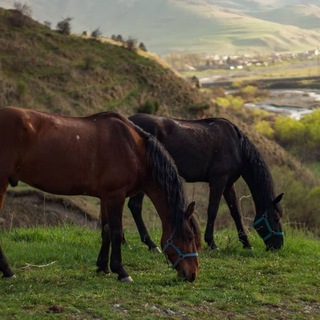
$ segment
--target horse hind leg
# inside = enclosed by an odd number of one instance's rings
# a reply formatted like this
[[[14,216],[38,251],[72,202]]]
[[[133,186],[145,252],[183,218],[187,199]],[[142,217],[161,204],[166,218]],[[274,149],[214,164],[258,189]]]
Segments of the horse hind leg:
[[[149,234],[142,218],[142,206],[144,195],[144,193],[139,193],[133,197],[129,198],[128,206],[131,212],[139,232],[140,236],[142,242],[148,246],[149,250],[157,253],[161,253],[161,251],[152,240]]]
[[[242,217],[238,203],[234,185],[233,183],[230,187],[229,184],[225,189],[224,193],[224,197],[229,208],[232,217],[235,223],[238,233],[239,241],[243,244],[243,248],[248,249],[252,249],[252,246],[248,239],[248,237],[245,231],[242,219]]]

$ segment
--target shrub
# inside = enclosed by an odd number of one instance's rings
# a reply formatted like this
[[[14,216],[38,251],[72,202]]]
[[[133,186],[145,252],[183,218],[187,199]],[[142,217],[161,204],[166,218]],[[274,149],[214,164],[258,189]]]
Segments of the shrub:
[[[148,100],[141,105],[140,106],[137,111],[138,113],[142,113],[153,114],[157,112],[159,108],[159,103],[160,102],[156,101],[153,102]]]
[[[304,116],[300,121],[289,118],[280,117],[276,119],[274,126],[275,133],[275,137],[278,142],[284,146],[289,148],[291,152],[298,156],[301,160],[306,161],[320,160],[320,125],[319,127],[320,119],[320,110],[316,110],[311,113]]]
[[[248,85],[243,88],[240,89],[239,93],[243,98],[248,99],[256,97],[258,90],[258,88],[254,86],[250,85]]]
[[[304,132],[304,125],[299,121],[291,118],[283,117],[278,117],[275,122],[274,127],[276,138],[283,144],[288,145],[303,142]]]
[[[24,97],[27,91],[27,86],[25,82],[21,80],[17,83],[16,88],[16,92],[18,100],[21,101],[23,97]]]
[[[230,102],[230,106],[234,109],[239,109],[243,106],[244,102],[242,98],[238,96],[234,97],[235,96],[231,96],[229,97],[228,95],[228,98]]]
[[[271,139],[274,137],[274,130],[271,125],[268,121],[262,120],[254,125],[254,128],[255,130],[263,135],[268,138]]]
[[[226,108],[230,106],[230,102],[227,98],[221,97],[217,97],[215,100],[216,105],[223,108]]]
[[[93,70],[95,67],[95,60],[93,56],[89,55],[88,55],[84,57],[84,70]]]
[[[232,82],[231,87],[234,89],[239,89],[243,87],[244,86],[243,82],[238,80],[239,81],[236,81]]]

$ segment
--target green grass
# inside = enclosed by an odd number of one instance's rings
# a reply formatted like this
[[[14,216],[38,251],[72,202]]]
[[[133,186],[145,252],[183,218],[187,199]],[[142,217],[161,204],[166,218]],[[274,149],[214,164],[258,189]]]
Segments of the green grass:
[[[309,166],[310,168],[314,173],[317,177],[320,177],[320,162],[313,162],[315,163],[311,163]]]
[[[168,267],[163,256],[151,253],[141,244],[136,231],[126,231],[127,244],[123,248],[123,260],[126,268],[134,279],[134,283],[130,284],[120,283],[115,275],[105,276],[96,274],[94,265],[100,244],[99,231],[67,226],[61,228],[20,229],[0,234],[0,240],[17,277],[0,281],[0,319],[206,319],[316,319],[320,317],[320,241],[311,235],[293,230],[286,230],[286,247],[278,252],[266,252],[262,242],[254,232],[249,234],[254,246],[253,252],[242,249],[233,232],[225,230],[217,232],[216,239],[220,246],[220,251],[210,251],[205,247],[200,254],[200,273],[198,279],[192,284],[179,280],[176,276],[176,272]],[[152,236],[159,243],[160,233],[154,229]]]

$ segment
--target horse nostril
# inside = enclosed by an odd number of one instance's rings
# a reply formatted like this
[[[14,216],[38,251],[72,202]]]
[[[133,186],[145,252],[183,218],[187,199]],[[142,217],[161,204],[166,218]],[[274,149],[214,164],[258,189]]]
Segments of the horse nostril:
[[[183,270],[182,275],[183,279],[185,279],[186,281],[187,277],[185,270]]]
[[[193,282],[196,278],[196,273],[188,274],[184,269],[181,274],[181,277],[185,280],[189,282]]]

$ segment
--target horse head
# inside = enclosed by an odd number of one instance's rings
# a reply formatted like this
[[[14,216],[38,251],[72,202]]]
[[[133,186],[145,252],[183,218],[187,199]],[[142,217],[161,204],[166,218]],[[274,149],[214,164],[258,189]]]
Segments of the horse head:
[[[283,196],[283,192],[275,198],[272,202],[271,206],[264,211],[259,217],[258,212],[253,225],[259,235],[263,240],[266,245],[267,250],[274,249],[279,249],[283,246],[284,240],[284,234],[282,230],[282,226],[280,220],[282,214],[282,210],[279,204]]]
[[[186,213],[181,230],[184,232],[178,232],[176,228],[172,233],[167,227],[168,230],[164,230],[161,241],[162,249],[172,267],[177,270],[179,276],[184,279],[192,283],[197,278],[199,267],[197,250],[200,249],[200,230],[197,218],[194,214],[195,203],[193,201],[188,207]]]

